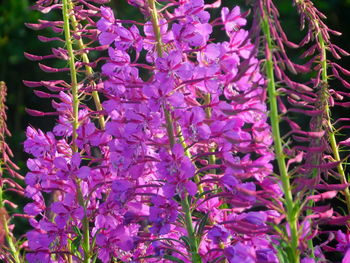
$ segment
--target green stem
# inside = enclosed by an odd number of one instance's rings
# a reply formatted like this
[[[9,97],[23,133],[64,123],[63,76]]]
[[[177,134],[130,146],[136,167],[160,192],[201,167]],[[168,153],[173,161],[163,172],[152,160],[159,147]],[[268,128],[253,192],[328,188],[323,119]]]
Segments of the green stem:
[[[73,145],[72,147],[74,152],[77,152],[76,140],[77,138],[77,130],[79,125],[78,120],[79,101],[78,96],[78,87],[77,74],[75,66],[75,59],[74,55],[73,46],[70,30],[70,26],[69,22],[71,9],[70,8],[70,0],[63,0],[63,6],[62,6],[64,25],[64,30],[66,47],[68,52],[69,60],[68,59],[69,64],[71,80],[72,101],[73,105],[73,114],[72,118],[73,118],[72,122],[73,130],[72,141]]]
[[[179,138],[181,142],[181,144],[184,150],[186,156],[191,159],[191,155],[184,138],[182,132],[181,128],[178,124],[177,129],[177,133],[179,134]],[[195,182],[198,186],[198,190],[199,194],[202,194],[204,192],[202,184],[198,184],[200,183],[200,178],[199,174],[195,174],[194,176],[194,180]]]
[[[165,114],[166,126],[167,133],[169,140],[170,145],[171,149],[173,147],[175,143],[175,139],[174,130],[173,122],[171,114],[168,109],[165,108],[165,106],[163,106],[164,116]]]
[[[266,51],[266,64],[267,84],[267,88],[270,107],[270,112],[269,116],[271,121],[273,139],[274,143],[275,157],[277,161],[285,199],[287,218],[286,218],[289,225],[291,238],[290,245],[291,252],[290,257],[291,263],[300,263],[300,253],[298,248],[297,211],[294,211],[294,204],[291,186],[286,164],[285,156],[283,152],[282,142],[280,133],[279,122],[279,117],[277,103],[277,95],[274,77],[274,67],[272,58],[273,42],[271,36],[267,15],[264,11],[262,21],[262,28],[267,42]]]
[[[78,89],[77,74],[75,66],[75,60],[74,56],[73,45],[70,30],[70,12],[72,12],[72,5],[71,0],[63,0],[62,5],[64,28],[65,40],[67,51],[68,51],[71,80],[71,86],[73,107],[72,126],[73,126],[72,141],[72,148],[73,152],[79,152],[76,144],[77,134],[77,130],[79,126],[78,114],[79,106],[79,98]],[[89,221],[87,215],[86,207],[81,190],[79,180],[77,180],[77,197],[80,205],[84,208],[83,229],[83,245],[82,245],[84,253],[84,263],[90,263],[90,244]]]
[[[339,150],[335,135],[335,130],[331,122],[331,113],[328,102],[328,97],[326,101],[325,111],[327,116],[328,136],[331,147],[335,161],[338,162],[337,169],[338,173],[339,173],[342,184],[348,184],[347,180],[343,166],[343,162],[342,162],[340,157]],[[328,87],[327,62],[326,51],[326,47],[325,42],[321,33],[317,35],[321,50],[321,65],[322,69],[321,76],[321,81],[322,81],[321,85]],[[344,191],[348,212],[350,212],[350,194],[348,186]]]
[[[209,164],[212,165],[216,163],[216,158],[215,154],[211,154],[213,155],[209,155]],[[209,93],[205,95],[204,101],[204,105],[209,105],[211,100],[211,97]],[[210,107],[206,107],[205,110],[207,118],[210,120],[212,115],[211,113],[211,109]],[[215,147],[210,147],[208,151],[214,153],[215,151]],[[215,170],[210,170],[210,173],[214,174],[215,172]]]
[[[82,59],[85,64],[85,68],[86,76],[89,77],[93,76],[94,73],[92,68],[87,64],[90,62],[88,56],[86,52],[83,52],[81,55]],[[99,95],[97,91],[92,91],[92,95],[95,105],[95,106],[98,111],[102,111],[104,109],[103,108],[100,101]],[[72,30],[73,32],[77,33],[78,26],[78,22],[74,14],[73,13],[70,17]],[[77,40],[76,41],[78,47],[80,51],[84,50],[86,48],[83,41],[82,37]],[[105,129],[105,122],[104,118],[101,114],[99,117],[99,122],[101,129]],[[69,9],[73,11],[73,4],[70,0],[69,5],[70,3]]]
[[[3,212],[1,210],[5,209],[4,205],[3,204],[3,197],[2,199],[3,193],[2,184],[0,181],[0,226],[2,226],[5,232],[5,238],[9,248],[9,250],[12,256],[15,263],[21,263],[19,255],[19,251],[18,247],[14,244],[12,236],[8,226],[8,222],[5,213],[1,213]],[[2,172],[2,168],[0,165],[0,177],[1,179]],[[1,166],[1,162],[0,164]]]
[[[83,228],[83,245],[82,245],[84,252],[84,263],[89,263],[90,261],[90,240],[89,225],[89,221],[87,215],[87,207],[85,201],[84,203],[84,198],[81,189],[80,182],[77,182],[77,193],[79,205],[83,207],[84,211],[84,216],[82,220]]]
[[[148,3],[152,18],[152,23],[153,29],[156,39],[156,44],[157,52],[159,57],[162,57],[163,50],[163,46],[161,34],[160,30],[159,21],[157,10],[155,4],[155,0],[148,0]]]
[[[187,194],[186,194],[181,201],[182,208],[184,212],[185,216],[185,220],[186,228],[188,233],[188,237],[190,242],[190,247],[192,259],[192,263],[202,263],[201,257],[199,256],[198,251],[198,245],[193,226],[191,211],[188,200],[188,198]]]

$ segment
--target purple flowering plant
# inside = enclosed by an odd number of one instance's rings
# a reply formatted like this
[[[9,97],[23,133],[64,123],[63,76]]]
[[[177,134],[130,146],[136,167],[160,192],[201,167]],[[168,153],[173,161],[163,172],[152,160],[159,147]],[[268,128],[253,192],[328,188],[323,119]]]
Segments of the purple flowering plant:
[[[334,89],[330,84],[335,78],[347,89],[350,85],[345,78],[350,72],[333,61],[350,54],[331,42],[330,35],[341,35],[324,24],[325,16],[308,0],[292,0],[300,16],[301,31],[306,31],[305,36],[298,44],[289,41],[279,19],[279,12],[272,0],[247,1],[244,13],[239,6],[223,7],[220,0],[209,3],[199,0],[127,0],[145,16],[142,22],[120,19],[108,5],[109,0],[37,0],[34,8],[44,14],[56,12],[62,20],[43,20],[27,26],[35,30],[50,28],[58,36],[52,37],[39,36],[39,40],[53,46],[51,54],[42,56],[24,53],[29,60],[40,61],[39,68],[48,73],[67,72],[66,80],[24,81],[41,98],[52,100],[53,113],[27,109],[29,114],[42,117],[53,115],[58,116],[52,131],[43,131],[34,127],[27,127],[24,151],[32,156],[27,161],[28,172],[24,179],[16,172],[17,166],[10,160],[11,152],[6,143],[5,83],[0,84],[0,257],[4,262],[85,262],[106,262],[281,263],[331,262],[327,255],[337,253],[342,255],[342,263],[350,262],[350,242],[349,231],[350,195],[346,169],[349,140],[342,132],[350,119],[346,117],[332,120],[332,108],[349,107],[349,92]],[[31,200],[24,208],[24,214],[9,214],[5,208],[16,205],[2,198],[4,191],[14,191]],[[10,219],[15,216],[26,217],[31,228],[22,239],[15,239]],[[50,59],[61,59],[66,66],[58,69],[47,64]],[[291,49],[298,51],[304,64],[298,64],[290,58]],[[334,206],[334,199],[345,201],[344,210]],[[221,40],[215,39],[216,31],[225,32]],[[22,188],[15,180],[24,180],[26,187]],[[213,16],[213,10],[219,10],[217,17]]]

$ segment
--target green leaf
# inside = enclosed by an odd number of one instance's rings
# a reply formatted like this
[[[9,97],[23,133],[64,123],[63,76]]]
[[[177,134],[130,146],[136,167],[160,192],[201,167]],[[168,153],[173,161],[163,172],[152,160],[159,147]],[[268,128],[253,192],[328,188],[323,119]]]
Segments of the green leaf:
[[[94,249],[96,242],[97,235],[102,231],[102,229],[98,229],[94,236],[92,240],[91,245],[92,251]]]
[[[176,257],[169,255],[164,255],[163,258],[166,259],[170,260],[174,262],[181,263],[186,263],[184,261]]]
[[[78,236],[74,239],[73,240],[71,244],[72,253],[74,254],[79,251],[77,250],[79,249],[82,238],[81,236]]]
[[[200,255],[197,253],[192,252],[192,262],[195,263],[202,263],[202,261]]]
[[[98,253],[94,253],[92,256],[91,262],[94,263],[96,262],[98,255]]]
[[[183,215],[182,214],[178,214],[177,221],[182,224],[185,224],[185,219]]]
[[[221,260],[225,259],[225,256],[222,255],[218,257],[207,263],[215,263],[220,261]]]
[[[202,197],[210,193],[216,192],[218,190],[208,190],[203,192],[197,196],[196,197],[197,202],[201,197]]]
[[[190,249],[191,248],[190,243],[190,241],[188,237],[186,236],[181,236],[180,239],[181,240],[184,242],[187,247],[187,249]]]
[[[277,256],[279,260],[280,263],[288,263],[289,261],[288,256],[286,252],[287,245],[284,241],[280,241],[278,245],[271,242],[271,243],[276,250],[277,252]]]
[[[73,230],[78,236],[82,236],[82,234],[80,230],[77,226],[73,226]]]
[[[300,204],[299,200],[297,200],[294,205],[293,207],[292,214],[293,218],[298,218],[298,216],[300,212]]]
[[[203,233],[204,229],[207,224],[208,220],[208,214],[204,214],[200,220],[198,222],[196,226],[196,231],[197,237],[201,237]]]
[[[159,258],[159,256],[151,255],[147,256],[140,257],[137,259],[141,259],[154,258]]]

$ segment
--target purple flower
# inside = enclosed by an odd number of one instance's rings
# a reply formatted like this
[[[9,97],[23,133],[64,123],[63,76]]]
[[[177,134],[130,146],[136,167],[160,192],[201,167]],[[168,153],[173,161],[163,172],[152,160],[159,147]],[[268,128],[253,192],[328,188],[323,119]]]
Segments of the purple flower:
[[[129,181],[121,179],[120,179],[113,181],[111,188],[113,192],[112,193],[111,198],[119,204],[121,205],[125,203],[133,196],[134,192],[134,184]]]
[[[102,18],[101,16],[100,22],[99,20],[97,23],[97,28],[101,31],[107,31],[115,22],[114,14],[112,9],[111,8],[102,6],[100,9]]]
[[[245,263],[256,263],[256,254],[254,248],[248,245],[244,245],[243,243],[239,242],[232,246],[226,247],[224,250],[224,254],[229,262],[230,263],[238,263],[236,262]]]
[[[67,194],[66,193],[65,198],[62,202],[55,202],[51,204],[51,211],[57,214],[55,218],[55,224],[56,222],[58,228],[62,229],[65,228],[67,223],[69,219],[71,219],[76,222],[81,221],[84,215],[84,209],[80,206],[77,205],[77,201],[74,195],[72,194]]]
[[[185,138],[195,142],[202,140],[206,140],[210,138],[211,131],[208,125],[204,122],[206,117],[203,109],[199,107],[194,107],[190,110],[185,112],[185,113],[182,117],[180,123],[181,123],[183,127],[183,131]],[[183,114],[182,112],[179,114]]]
[[[116,40],[118,36],[115,31],[116,31],[116,28],[114,15],[112,9],[107,7],[101,7],[101,13],[102,17],[101,18],[97,23],[97,28],[102,32],[99,36],[99,42],[103,45],[108,45],[112,43]]]
[[[341,230],[338,230],[336,234],[336,239],[338,242],[338,244],[336,246],[337,251],[344,253],[344,257],[343,258],[342,263],[346,263],[350,261],[350,234],[348,233],[344,234]]]
[[[50,253],[46,252],[36,252],[34,253],[26,253],[26,260],[30,263],[50,263],[52,262],[51,259]]]
[[[228,230],[222,225],[215,225],[209,230],[208,234],[208,238],[212,240],[215,244],[218,244],[222,242],[226,242],[228,237],[230,235]]]
[[[303,258],[302,260],[301,258],[301,263],[316,263],[315,259],[311,258]]]
[[[241,220],[255,225],[260,227],[264,227],[267,219],[267,215],[265,212],[261,211],[257,212],[250,212],[241,214],[235,218],[237,219],[235,220]]]
[[[115,45],[118,50],[127,50],[131,47],[134,47],[137,53],[138,51],[138,53],[142,50],[143,44],[143,39],[141,35],[140,34],[139,30],[135,24],[128,29],[127,29],[122,26],[117,26],[115,30],[116,33],[119,39],[115,40]]]
[[[184,150],[180,144],[175,144],[172,150],[172,153],[170,154],[163,148],[160,153],[161,162],[157,165],[159,177],[160,179],[164,179],[168,182],[164,186],[164,194],[168,197],[172,197],[176,192],[180,194],[186,190],[192,196],[196,193],[197,189],[197,185],[188,179],[193,177],[195,172],[195,168],[191,161],[188,157],[184,155]]]
[[[70,160],[65,159],[67,158],[60,157],[56,157],[53,161],[54,166],[57,170],[56,175],[61,179],[66,180],[70,177],[76,175],[76,173],[79,167],[81,160],[80,154],[79,153],[75,153]]]
[[[26,193],[25,191],[26,196],[32,198],[34,202],[30,203],[29,203],[25,206],[24,207],[24,212],[29,215],[35,216],[45,211],[46,210],[46,206],[44,198],[41,192],[36,189],[36,188],[29,186],[26,187]]]
[[[279,261],[275,251],[271,249],[267,248],[265,249],[260,249],[256,250],[256,254],[257,260],[258,263],[279,263]],[[304,262],[307,263],[313,263],[311,262]]]
[[[178,43],[187,43],[192,47],[205,45],[209,38],[209,36],[212,32],[212,28],[210,24],[208,23],[204,23],[204,24],[197,22],[192,22],[194,23],[190,23],[183,25],[177,24],[173,24],[172,29],[174,36]]]
[[[197,58],[198,62],[200,62],[201,66],[206,66],[209,64],[213,64],[222,63],[221,60],[225,54],[225,50],[222,44],[220,43],[211,43],[207,45],[206,45],[201,52],[198,53]]]
[[[159,196],[152,198],[153,207],[150,207],[149,215],[149,219],[153,226],[150,228],[150,232],[156,234],[164,235],[168,233],[171,229],[171,223],[175,222],[177,218],[178,213],[177,208],[178,210],[178,204],[174,200],[165,198],[160,196]]]
[[[144,32],[146,36],[146,38],[143,43],[143,47],[147,50],[151,50],[154,48],[154,44],[156,39],[154,34],[153,27],[151,21],[147,21],[145,24],[144,28]],[[172,39],[173,41],[173,33],[172,31],[168,31],[168,23],[165,19],[161,19],[160,18],[159,23],[161,38],[163,43],[169,43]]]
[[[145,85],[143,89],[143,93],[149,98],[149,106],[152,112],[158,112],[162,106],[166,106],[171,105],[174,107],[185,107],[184,96],[181,92],[174,91],[175,85],[174,79],[166,74],[161,74],[157,73],[156,76],[156,81],[149,85]]]
[[[192,69],[193,65],[189,62],[183,62],[183,54],[180,53],[182,52],[176,51],[172,51],[167,55],[163,57],[158,57],[155,62],[156,68],[160,71],[156,73],[156,77],[159,81],[166,78],[166,76],[170,76],[174,78],[177,77],[183,80],[187,80],[191,78],[192,74]]]
[[[44,233],[42,233],[36,230],[29,230],[26,235],[28,240],[28,245],[30,249],[30,250],[34,251],[38,251],[38,252],[26,254],[26,259],[31,263],[44,262],[48,263],[52,261],[50,259],[49,248],[52,242],[53,242],[55,238],[56,237],[52,236],[51,237]]]
[[[26,135],[27,139],[24,143],[24,149],[27,153],[31,154],[36,157],[44,157],[44,155],[48,154],[52,154],[55,149],[56,141],[54,135],[50,132],[46,133],[48,134],[43,133],[40,129],[37,132],[34,128],[28,127],[26,131]]]
[[[108,231],[103,230],[97,234],[96,239],[96,244],[99,248],[98,253],[98,257],[103,263],[108,262],[112,256],[115,257],[133,249],[135,246],[135,241],[133,237],[138,231],[138,226],[132,225],[128,227],[122,225],[118,225],[117,227]]]
[[[246,19],[242,18],[239,5],[238,6],[234,7],[231,13],[227,7],[222,8],[221,13],[221,18],[223,23],[225,27],[225,29],[228,34],[232,32],[233,31],[237,31],[241,28],[239,27],[246,25]]]
[[[204,6],[205,2],[202,0],[191,0],[193,1],[188,1],[183,7],[183,11],[188,21],[200,21],[201,23],[205,23],[209,22],[210,16],[209,12],[205,11],[204,10]]]
[[[68,238],[75,240],[75,226],[82,230],[82,219],[88,219],[90,238],[96,241],[94,251],[102,262],[118,259],[124,262],[135,262],[143,257],[151,263],[158,260],[146,256],[166,254],[172,248],[171,255],[187,262],[188,249],[171,242],[187,235],[186,226],[182,224],[183,212],[179,201],[188,197],[191,213],[195,210],[208,214],[210,221],[218,223],[205,229],[199,250],[204,261],[213,261],[216,257],[225,255],[229,262],[275,262],[275,252],[260,239],[269,240],[266,223],[274,214],[255,210],[260,192],[272,172],[270,147],[272,142],[263,99],[265,81],[259,72],[260,62],[255,57],[256,48],[250,41],[248,31],[238,28],[247,24],[238,6],[231,11],[222,8],[221,17],[211,21],[209,9],[219,3],[205,4],[205,0],[189,0],[165,3],[165,13],[160,15],[159,25],[162,48],[160,53],[147,2],[142,0],[128,1],[139,7],[149,19],[143,26],[144,36],[140,34],[137,23],[115,19],[111,8],[95,8],[91,5],[107,0],[92,0],[71,10],[79,21],[75,38],[81,36],[93,40],[98,37],[101,47],[93,48],[87,47],[84,52],[108,49],[108,58],[97,57],[89,66],[105,61],[101,69],[105,82],[87,86],[84,80],[78,84],[80,97],[77,134],[72,135],[73,97],[66,82],[51,85],[61,93],[53,95],[53,106],[60,117],[53,133],[64,138],[60,141],[50,134],[28,128],[25,149],[36,158],[28,162],[26,195],[34,200],[25,207],[26,214],[40,217],[40,221],[31,218],[31,225],[36,229],[29,242],[33,252],[27,255],[38,261],[37,253],[54,253],[57,261],[65,261],[61,256],[67,249]],[[90,98],[92,90],[103,94],[103,109],[96,111],[85,98]],[[228,37],[224,43],[211,39],[213,30],[218,31],[225,26]],[[47,210],[41,191],[58,194]],[[76,61],[77,70],[81,72],[86,63],[86,58]],[[67,52],[54,49],[55,57],[67,58]],[[173,128],[174,145],[169,146],[169,125]],[[77,199],[80,192],[87,201],[81,206]],[[105,128],[97,119],[103,114],[106,122]],[[199,196],[198,185],[209,193]],[[217,248],[220,243],[231,245],[223,250]],[[58,30],[62,30],[62,23],[52,23]],[[93,17],[81,23],[80,19],[87,17],[92,12]],[[51,24],[47,22],[37,28],[43,28]],[[171,124],[167,118],[165,112],[171,115]],[[40,0],[46,6],[50,1]],[[96,24],[94,17],[101,18]],[[47,217],[53,213],[51,222]],[[74,50],[78,56],[82,51]],[[199,178],[200,184],[193,183]],[[80,247],[80,256],[84,257]]]

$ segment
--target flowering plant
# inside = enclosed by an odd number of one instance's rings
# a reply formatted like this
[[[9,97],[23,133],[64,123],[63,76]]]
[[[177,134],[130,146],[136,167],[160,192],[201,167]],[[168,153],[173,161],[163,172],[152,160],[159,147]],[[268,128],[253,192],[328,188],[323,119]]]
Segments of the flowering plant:
[[[48,73],[67,72],[70,80],[24,81],[25,86],[36,88],[35,94],[41,98],[52,99],[53,113],[27,109],[29,114],[44,117],[50,115],[58,116],[54,129],[46,132],[32,127],[27,128],[24,149],[32,157],[27,160],[28,172],[25,177],[25,191],[13,181],[0,175],[0,189],[10,182],[31,201],[23,208],[32,228],[26,234],[26,242],[18,244],[10,232],[6,215],[0,221],[4,230],[0,236],[7,236],[3,259],[12,262],[158,262],[226,262],[267,263],[288,262],[295,263],[327,262],[327,252],[342,253],[344,263],[350,261],[349,236],[342,226],[332,230],[325,225],[349,225],[350,197],[346,173],[347,156],[342,154],[349,145],[349,139],[339,134],[347,125],[337,126],[342,122],[348,122],[350,118],[331,119],[332,107],[348,107],[348,93],[330,88],[330,80],[335,77],[348,89],[350,85],[341,75],[350,75],[349,71],[329,59],[329,54],[336,59],[348,53],[330,41],[330,34],[340,34],[324,25],[324,15],[308,0],[293,0],[301,20],[301,29],[307,29],[306,37],[298,44],[290,42],[280,23],[278,10],[271,0],[260,0],[247,4],[247,11],[242,13],[240,7],[222,7],[220,0],[209,4],[201,0],[161,1],[131,0],[127,1],[144,15],[144,22],[119,19],[108,5],[108,0],[38,0],[33,7],[45,14],[55,11],[63,16],[59,21],[40,20],[38,24],[26,24],[34,30],[50,28],[58,35],[54,37],[39,36],[39,41],[62,45],[52,48],[52,54],[41,56],[25,53],[29,60],[61,59],[66,66],[59,69],[39,62],[39,68]],[[13,170],[17,167],[6,157],[10,154],[2,136],[0,140],[1,162],[11,174],[21,179]],[[290,49],[303,50],[303,64],[298,64],[290,59]],[[330,199],[345,199],[344,211],[340,212]],[[0,209],[5,212],[0,192]],[[216,37],[219,31],[225,32],[221,39]],[[302,121],[310,123],[308,127],[301,126]],[[220,16],[213,15],[213,10],[219,10]],[[4,107],[0,100],[0,114]]]

